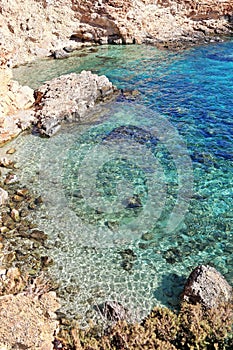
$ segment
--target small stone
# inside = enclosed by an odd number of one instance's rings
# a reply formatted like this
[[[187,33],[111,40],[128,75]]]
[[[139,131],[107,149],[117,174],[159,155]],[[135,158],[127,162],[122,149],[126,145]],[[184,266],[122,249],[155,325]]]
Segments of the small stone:
[[[15,148],[11,148],[7,150],[6,154],[13,154],[17,151],[16,150]]]
[[[135,195],[127,199],[126,206],[126,208],[131,209],[142,207],[142,204],[140,199],[138,195]]]
[[[22,202],[24,199],[24,197],[17,195],[16,194],[13,198],[13,201],[18,202]]]
[[[36,204],[34,202],[31,202],[28,204],[28,208],[32,210],[36,209]]]
[[[1,276],[6,275],[7,270],[4,268],[0,267],[0,274]]]
[[[4,157],[0,159],[0,166],[8,168],[13,166],[14,162],[13,161],[8,159],[9,158]]]
[[[7,203],[8,199],[8,192],[3,189],[0,187],[0,205],[3,205]]]
[[[153,239],[153,234],[151,233],[144,233],[142,236],[142,240],[147,241],[149,241]]]
[[[53,264],[53,259],[47,256],[42,256],[41,259],[42,267],[47,267]]]
[[[0,229],[1,234],[2,233],[6,233],[9,232],[9,228],[5,226],[2,226]]]
[[[18,180],[17,176],[14,174],[8,174],[5,179],[4,182],[4,184],[8,185],[9,184],[13,184],[17,182]]]
[[[122,267],[125,271],[129,271],[132,270],[133,266],[133,263],[130,261],[123,261],[122,263]]]
[[[25,197],[29,192],[29,190],[25,188],[17,190],[16,194],[17,192],[17,195]]]
[[[15,252],[11,252],[9,253],[4,255],[3,262],[3,263],[7,264],[11,264],[15,259]]]
[[[19,222],[20,220],[20,215],[18,210],[16,209],[12,209],[11,213],[11,217],[15,222]]]
[[[37,205],[39,205],[43,203],[43,201],[42,196],[38,196],[40,197],[35,198],[34,203]]]
[[[47,233],[46,235],[43,231],[37,230],[33,230],[31,233],[30,237],[40,241],[43,241],[47,239]]]

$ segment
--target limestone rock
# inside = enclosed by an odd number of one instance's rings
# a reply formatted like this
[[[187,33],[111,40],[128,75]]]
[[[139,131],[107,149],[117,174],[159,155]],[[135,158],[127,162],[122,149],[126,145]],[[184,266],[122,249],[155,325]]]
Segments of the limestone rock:
[[[54,336],[58,329],[58,324],[54,312],[60,307],[55,297],[55,292],[50,292],[45,294],[40,298],[34,295],[27,295],[23,293],[15,295],[7,295],[0,297],[0,344],[8,349],[20,349],[43,350],[53,350],[53,344]]]
[[[29,0],[22,1],[18,0],[11,2],[7,0],[1,0],[0,20],[1,46],[12,53],[8,63],[19,64],[37,57],[49,56],[52,51],[70,47],[77,48],[85,44],[95,43],[104,44],[110,43],[119,44],[125,43],[129,44],[147,42],[157,43],[161,42],[166,45],[175,44],[176,39],[182,38],[187,43],[195,39],[196,34],[200,33],[199,37],[232,32],[232,25],[233,5],[232,0],[208,0],[204,1],[194,0],[105,0],[93,1],[89,0],[81,1],[59,0],[55,1],[51,0],[47,1]]]
[[[46,83],[38,89],[37,93],[41,96],[40,101],[37,106],[36,117],[38,121],[37,125],[42,135],[51,136],[58,131],[62,122],[81,122],[87,119],[96,104],[107,100],[112,97],[116,90],[110,81],[104,76],[99,76],[88,71],[82,71],[80,74],[72,73],[68,75],[64,75],[54,79]]]
[[[225,302],[231,302],[233,297],[233,290],[232,288],[221,274],[214,268],[207,265],[200,265],[194,269],[194,270],[190,275],[185,285],[183,296],[183,300],[193,304],[200,303],[206,308],[217,307],[220,303]]]
[[[0,58],[0,78],[1,82],[0,87],[0,146],[11,139],[19,134],[23,130],[27,129],[31,124],[34,118],[34,113],[29,108],[33,107],[34,101],[34,91],[30,88],[26,86],[22,86],[17,82],[12,80],[12,74],[11,70],[7,65],[7,59],[8,55],[6,53],[6,58],[4,61],[4,56]]]

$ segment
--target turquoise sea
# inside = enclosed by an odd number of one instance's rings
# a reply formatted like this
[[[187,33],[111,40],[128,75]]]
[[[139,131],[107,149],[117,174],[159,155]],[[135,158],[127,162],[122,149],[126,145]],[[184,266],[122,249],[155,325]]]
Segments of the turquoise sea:
[[[100,74],[105,74],[119,89],[136,91],[133,96],[120,95],[116,102],[111,103],[101,109],[93,122],[83,125],[67,125],[51,139],[44,139],[31,135],[24,135],[13,141],[19,148],[15,156],[20,170],[21,181],[37,190],[44,198],[44,203],[36,217],[39,227],[49,233],[48,252],[55,261],[49,272],[61,282],[59,293],[62,299],[62,310],[78,319],[83,326],[87,320],[98,317],[98,305],[107,300],[117,300],[129,309],[134,320],[147,314],[152,306],[158,304],[176,308],[186,278],[197,264],[209,264],[216,268],[233,284],[233,103],[233,41],[192,48],[181,52],[162,51],[150,46],[106,46],[84,49],[65,60],[46,60],[29,64],[15,69],[13,76],[22,83],[35,88],[43,82],[61,74],[80,71],[84,69]]]

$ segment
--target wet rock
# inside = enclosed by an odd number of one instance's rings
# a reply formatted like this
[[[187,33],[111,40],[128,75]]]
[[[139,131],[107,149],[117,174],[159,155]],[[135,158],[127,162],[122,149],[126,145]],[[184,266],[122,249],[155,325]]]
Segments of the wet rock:
[[[9,158],[4,157],[0,159],[0,166],[8,168],[12,168],[14,166],[14,162],[13,161],[8,159]]]
[[[137,195],[135,195],[127,199],[126,204],[126,208],[131,209],[138,208],[142,207],[142,204],[139,196]]]
[[[7,150],[6,154],[13,154],[17,151],[16,150],[15,148],[11,148]]]
[[[53,264],[53,259],[48,256],[42,256],[41,259],[42,268],[47,267]]]
[[[37,205],[39,205],[43,203],[43,201],[42,196],[38,196],[40,197],[35,198],[34,203]]]
[[[25,188],[17,190],[16,194],[23,197],[27,197],[26,196],[29,192],[29,190]]]
[[[42,135],[51,136],[59,130],[62,122],[77,122],[81,123],[88,120],[88,118],[94,110],[95,105],[100,102],[104,102],[112,98],[116,91],[116,89],[108,79],[107,77],[93,74],[89,71],[82,71],[80,74],[72,73],[68,75],[64,75],[54,79],[46,83],[37,90],[41,93],[41,100],[37,107],[36,113],[37,123],[37,128]]]
[[[18,210],[16,209],[12,209],[11,213],[11,217],[15,222],[19,222],[20,220],[20,215]]]
[[[133,261],[137,259],[137,255],[135,254],[133,250],[128,248],[129,249],[126,249],[120,252],[121,257],[124,259],[126,259],[130,261]]]
[[[129,271],[132,270],[133,266],[133,263],[130,261],[123,261],[121,265],[122,267],[125,271]]]
[[[137,259],[137,255],[133,252],[134,251],[130,249],[126,249],[122,251],[121,250],[120,254],[123,259],[123,260],[121,264],[122,268],[126,271],[130,271],[133,267],[133,264],[136,259]]]
[[[149,241],[153,239],[153,234],[148,232],[146,233],[144,233],[141,238],[143,239],[141,240],[148,241]]]
[[[6,204],[8,200],[8,192],[3,189],[0,187],[0,206]]]
[[[184,291],[182,296],[183,300],[188,302],[192,304],[200,303],[206,308],[217,307],[220,303],[225,302],[232,302],[233,294],[233,290],[232,288],[221,274],[214,268],[210,266],[201,265],[196,267],[189,277],[185,285]]]
[[[47,233],[46,235],[43,231],[39,230],[34,230],[31,232],[31,236],[30,234],[31,238],[32,238],[39,241],[43,241],[47,239]]]
[[[24,197],[19,195],[14,195],[13,197],[13,201],[16,202],[22,202],[24,199]]]
[[[99,305],[99,309],[104,317],[106,317],[108,320],[113,321],[126,320],[128,317],[128,310],[119,303],[120,302],[114,301],[107,301],[103,304]]]
[[[151,134],[149,130],[145,129],[132,125],[128,125],[126,126],[121,126],[114,129],[106,136],[105,135],[104,140],[108,141],[110,140],[111,141],[116,140],[116,142],[120,142],[122,140],[133,140],[141,144],[149,143],[153,145],[157,145],[157,139]]]
[[[182,255],[181,251],[177,248],[175,247],[171,247],[173,248],[169,248],[166,252],[163,253],[163,257],[165,258],[168,263],[173,264],[177,262],[181,262],[182,260]]]
[[[17,175],[13,174],[8,174],[5,179],[4,182],[4,184],[9,185],[9,184],[13,184],[17,182],[18,182],[18,180]]]

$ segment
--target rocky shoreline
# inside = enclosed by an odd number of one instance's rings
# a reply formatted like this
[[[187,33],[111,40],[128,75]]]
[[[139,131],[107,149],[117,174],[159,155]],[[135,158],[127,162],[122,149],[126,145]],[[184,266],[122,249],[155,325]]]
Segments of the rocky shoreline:
[[[101,0],[94,2],[88,0],[80,2],[68,0],[50,1],[40,1],[32,0],[11,2],[2,0],[0,12],[2,42],[1,40],[0,75],[1,82],[0,93],[0,146],[15,137],[22,131],[34,126],[41,135],[50,136],[59,130],[62,123],[75,121],[82,122],[91,117],[98,103],[105,103],[117,96],[117,90],[105,76],[100,77],[90,72],[83,72],[79,75],[73,74],[57,78],[43,85],[36,93],[28,87],[23,87],[13,80],[11,67],[41,57],[66,58],[71,51],[84,46],[107,44],[139,44],[144,43],[157,46],[161,49],[183,49],[193,45],[223,40],[223,35],[233,35],[233,6],[231,0],[218,1],[208,0],[204,2],[184,0],[180,1],[152,1],[148,0],[136,1]],[[101,338],[99,330],[92,330],[89,335],[83,336],[75,322],[67,320],[65,316],[58,317],[55,313],[59,308],[54,286],[45,277],[47,268],[52,262],[49,256],[45,255],[43,247],[47,238],[46,233],[39,230],[28,218],[29,214],[41,204],[43,199],[29,191],[18,183],[15,166],[9,157],[14,151],[10,147],[5,157],[0,160],[1,177],[0,188],[1,227],[0,232],[0,350],[21,349],[43,350],[62,349],[110,349],[112,345],[109,339],[113,339],[123,349],[127,349],[126,344],[132,342],[132,347],[148,345],[144,335],[153,331],[157,338],[149,347],[161,349],[178,349],[174,344],[185,344],[193,349],[200,348],[186,339],[181,324],[175,332],[171,325],[163,327],[164,319],[171,319],[171,324],[176,324],[177,319],[166,311],[153,311],[141,324],[129,329],[127,324],[120,324],[119,329],[108,330],[107,337]],[[232,288],[216,270],[210,267],[202,266],[194,270],[185,285],[183,297],[190,305],[198,303],[204,309],[222,310],[219,304],[226,303],[225,312],[221,311],[218,321],[221,326],[226,324],[226,331],[219,339],[221,346],[230,334],[232,319]],[[185,314],[191,312],[193,317],[208,318],[200,308],[189,309],[182,305],[181,319],[185,325]],[[117,315],[117,321],[124,319],[118,315],[123,309],[118,305],[108,303],[106,314]],[[218,340],[208,338],[208,330],[215,327],[209,322],[203,339],[214,346]],[[161,330],[153,322],[156,313],[157,320],[163,320]],[[144,344],[137,344],[138,332]],[[120,335],[128,336],[126,343]],[[133,341],[128,335],[135,334]],[[192,331],[187,326],[189,337]],[[226,345],[231,348],[232,340]],[[203,349],[207,349],[207,345],[201,345]],[[217,316],[213,312],[212,319]],[[183,334],[182,340],[178,332]],[[203,324],[198,331],[204,328]]]

